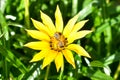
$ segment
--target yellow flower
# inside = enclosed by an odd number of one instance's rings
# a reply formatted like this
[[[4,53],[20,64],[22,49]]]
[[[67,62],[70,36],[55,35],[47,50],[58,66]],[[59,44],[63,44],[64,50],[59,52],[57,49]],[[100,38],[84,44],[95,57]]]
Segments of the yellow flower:
[[[78,55],[85,56],[90,58],[90,56],[80,45],[76,44],[75,44],[72,42],[78,39],[83,38],[83,37],[91,32],[90,30],[85,30],[79,31],[79,29],[81,29],[88,20],[81,21],[77,23],[76,22],[79,16],[79,14],[78,14],[68,21],[68,22],[64,28],[63,27],[63,22],[62,15],[59,9],[59,6],[56,7],[55,18],[55,26],[53,23],[51,19],[51,18],[41,11],[40,10],[42,22],[40,22],[36,20],[32,19],[32,21],[34,25],[37,30],[26,30],[27,32],[32,38],[40,40],[38,41],[30,42],[24,45],[27,47],[32,48],[30,49],[40,50],[40,52],[34,55],[34,56],[30,62],[33,62],[38,61],[44,59],[43,62],[42,68],[46,67],[48,65],[53,61],[55,61],[55,66],[56,64],[57,71],[59,71],[59,69],[63,67],[64,63],[64,60],[63,55],[69,64],[70,63],[75,69],[75,64],[73,55],[71,51],[73,51],[77,53]]]

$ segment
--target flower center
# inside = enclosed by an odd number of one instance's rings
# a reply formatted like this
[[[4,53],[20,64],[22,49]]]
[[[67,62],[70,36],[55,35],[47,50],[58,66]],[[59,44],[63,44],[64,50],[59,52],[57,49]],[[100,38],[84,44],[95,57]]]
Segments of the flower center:
[[[64,37],[60,32],[56,32],[52,38],[51,36],[50,46],[52,50],[59,51],[63,50],[65,47],[67,42],[67,38]]]

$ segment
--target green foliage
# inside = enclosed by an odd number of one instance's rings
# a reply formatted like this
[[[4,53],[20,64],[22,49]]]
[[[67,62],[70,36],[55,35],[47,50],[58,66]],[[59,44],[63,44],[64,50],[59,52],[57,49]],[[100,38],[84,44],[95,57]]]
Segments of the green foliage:
[[[87,19],[89,20],[85,26],[84,25],[84,29],[92,29],[93,31],[92,33],[88,35],[84,38],[77,41],[77,43],[84,47],[91,56],[93,58],[89,59],[74,54],[76,65],[76,69],[73,69],[72,66],[65,61],[63,62],[65,63],[63,72],[57,72],[54,64],[53,62],[50,66],[48,78],[50,80],[56,80],[61,78],[63,80],[119,80],[120,78],[120,0],[0,0],[0,80],[43,80],[45,77],[47,68],[41,70],[42,61],[34,63],[29,63],[33,56],[37,51],[32,50],[24,47],[23,45],[28,42],[33,40],[28,36],[25,30],[26,29],[34,29],[33,25],[30,19],[31,18],[33,18],[41,21],[40,16],[40,10],[41,10],[51,17],[53,21],[55,20],[54,15],[56,5],[59,5],[60,9],[61,10],[64,22],[66,24],[68,20],[74,16],[75,14],[79,13],[81,14],[79,17],[78,21]]]

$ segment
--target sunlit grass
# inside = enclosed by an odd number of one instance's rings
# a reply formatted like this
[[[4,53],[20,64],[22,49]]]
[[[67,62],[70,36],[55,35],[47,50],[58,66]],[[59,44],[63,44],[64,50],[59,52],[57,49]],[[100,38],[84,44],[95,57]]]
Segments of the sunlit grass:
[[[66,80],[87,80],[119,80],[120,76],[120,63],[119,65],[120,57],[120,24],[120,1],[118,0],[18,0],[14,0],[14,2],[11,0],[1,0],[0,3],[0,80],[7,80],[11,79],[12,80],[39,80],[48,79],[44,76],[48,75],[47,76],[49,80],[55,80],[59,79]],[[74,55],[75,61],[76,69],[75,69],[65,61],[63,62],[65,63],[64,70],[63,72],[57,72],[55,66],[56,65],[52,62],[49,68],[45,68],[41,71],[42,62],[43,61],[41,61],[34,63],[29,63],[33,55],[39,51],[32,50],[25,47],[24,48],[24,44],[34,40],[26,33],[25,29],[34,29],[34,27],[30,18],[33,18],[39,21],[41,21],[40,17],[40,10],[42,11],[51,17],[53,21],[55,21],[54,14],[57,5],[59,5],[63,18],[65,24],[63,25],[66,25],[67,21],[71,18],[78,13],[80,13],[80,15],[77,22],[81,21],[82,20],[89,20],[86,25],[81,29],[84,30],[88,30],[92,29],[93,32],[85,37],[79,40],[74,41],[74,43],[76,43],[84,47],[91,57],[91,59],[82,57],[77,55],[73,52],[73,57]]]

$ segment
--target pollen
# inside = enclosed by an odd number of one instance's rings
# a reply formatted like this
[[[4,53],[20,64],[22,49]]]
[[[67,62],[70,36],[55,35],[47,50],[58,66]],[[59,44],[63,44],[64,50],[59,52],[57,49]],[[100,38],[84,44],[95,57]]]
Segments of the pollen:
[[[59,52],[59,51],[64,50],[65,47],[68,41],[67,42],[67,38],[63,37],[65,36],[61,34],[63,33],[57,32],[56,32],[52,38],[51,36],[50,45],[51,49]]]

